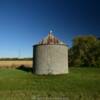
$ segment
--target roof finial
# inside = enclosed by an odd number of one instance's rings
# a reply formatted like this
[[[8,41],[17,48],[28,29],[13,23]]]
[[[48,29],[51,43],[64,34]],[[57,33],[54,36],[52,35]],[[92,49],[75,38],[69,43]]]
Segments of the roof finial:
[[[51,35],[52,31],[51,29],[49,33],[50,33]]]

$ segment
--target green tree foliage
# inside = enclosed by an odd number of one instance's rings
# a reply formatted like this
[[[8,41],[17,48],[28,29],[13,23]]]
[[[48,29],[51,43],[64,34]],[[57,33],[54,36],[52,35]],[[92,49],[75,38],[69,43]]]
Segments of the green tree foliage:
[[[73,45],[69,50],[69,65],[72,66],[100,66],[100,40],[93,36],[77,36],[79,37],[75,37],[73,41]]]

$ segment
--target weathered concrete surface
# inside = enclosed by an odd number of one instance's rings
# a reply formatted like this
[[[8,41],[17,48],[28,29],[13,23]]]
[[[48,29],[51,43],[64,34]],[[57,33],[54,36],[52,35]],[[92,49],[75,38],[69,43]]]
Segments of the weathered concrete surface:
[[[37,45],[35,46],[34,47],[34,65],[35,73],[38,74],[61,74],[68,73],[68,48],[64,45]]]

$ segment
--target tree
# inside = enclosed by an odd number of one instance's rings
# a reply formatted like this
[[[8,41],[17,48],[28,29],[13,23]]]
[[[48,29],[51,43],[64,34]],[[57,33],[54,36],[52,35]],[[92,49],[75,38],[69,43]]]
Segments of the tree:
[[[100,40],[96,39],[96,37],[92,36],[77,36],[79,37],[75,37],[73,41],[73,45],[69,50],[69,65],[72,66],[93,66],[98,65],[98,66],[100,65],[99,61],[100,63],[100,56],[99,58],[100,52]]]

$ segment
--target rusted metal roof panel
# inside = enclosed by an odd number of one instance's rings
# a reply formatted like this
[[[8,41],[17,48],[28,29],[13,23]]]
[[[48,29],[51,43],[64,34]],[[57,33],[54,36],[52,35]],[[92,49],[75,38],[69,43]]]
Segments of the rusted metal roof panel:
[[[53,33],[49,32],[48,36],[43,39],[43,40],[38,43],[41,44],[65,44],[63,42],[58,39],[53,35],[51,34]]]

